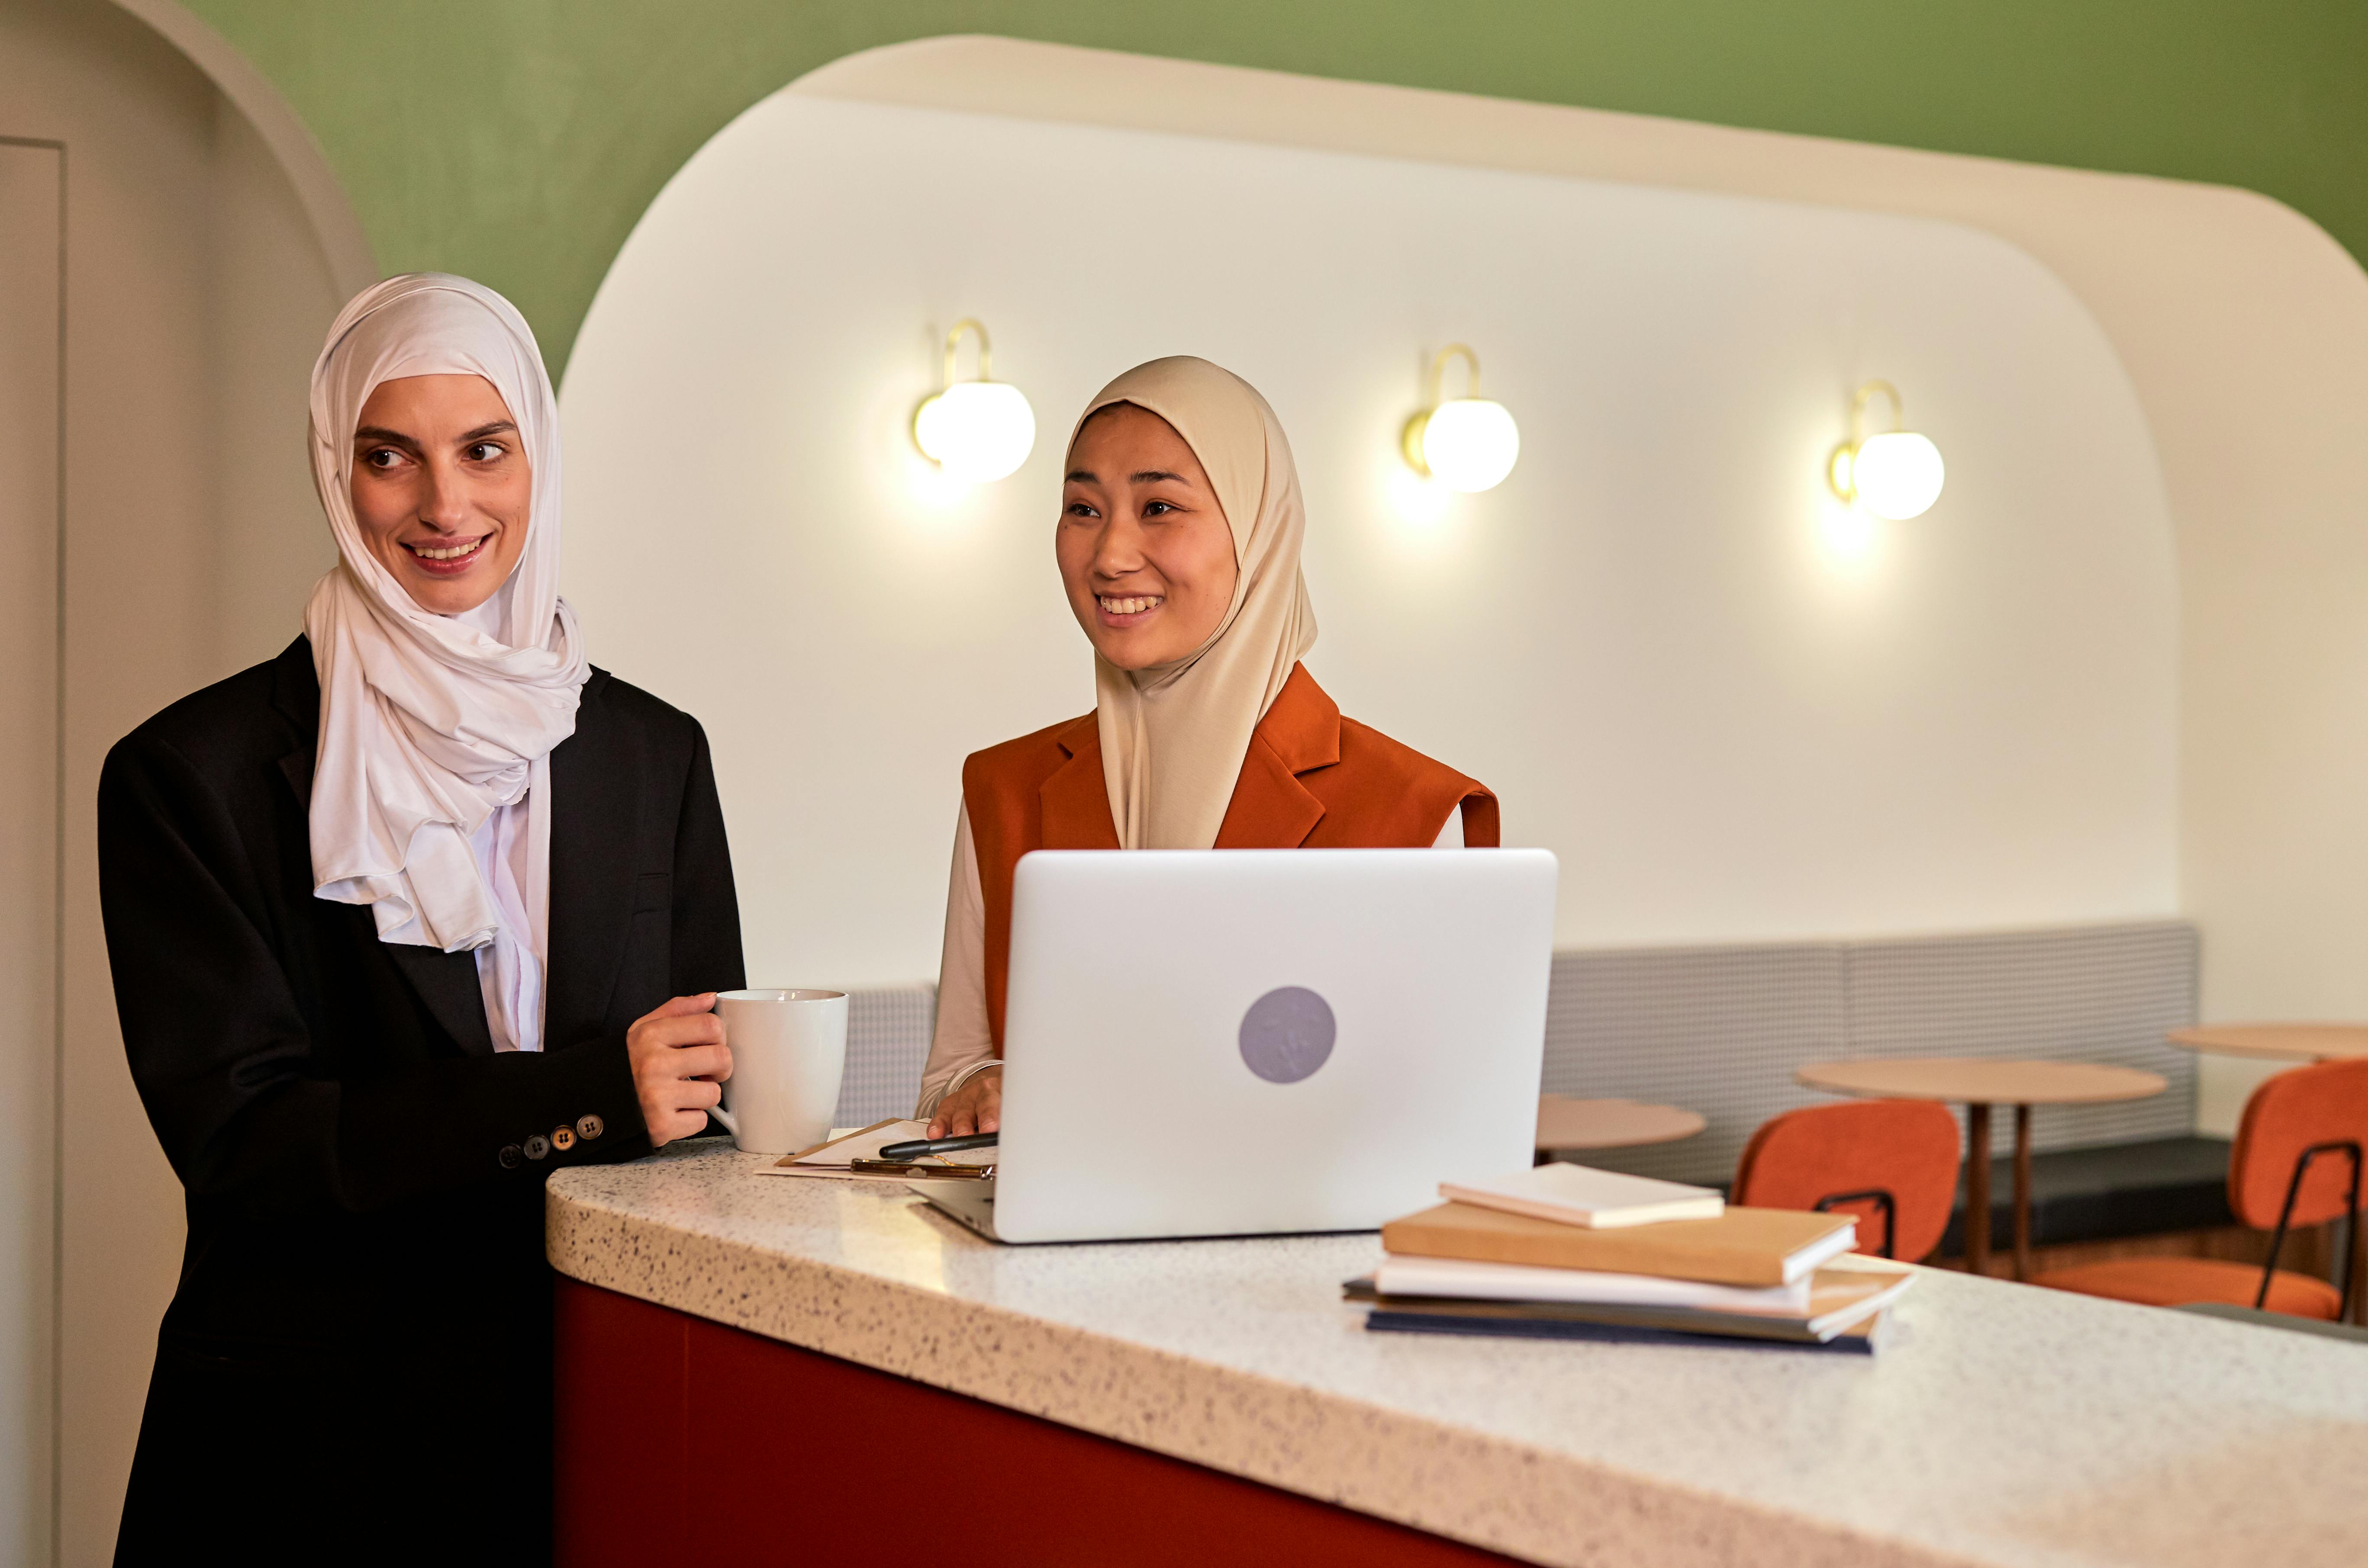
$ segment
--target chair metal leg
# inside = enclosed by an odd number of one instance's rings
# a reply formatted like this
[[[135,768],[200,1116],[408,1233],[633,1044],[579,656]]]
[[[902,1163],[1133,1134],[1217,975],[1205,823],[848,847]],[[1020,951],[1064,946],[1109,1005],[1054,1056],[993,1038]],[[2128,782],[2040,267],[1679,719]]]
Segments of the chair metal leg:
[[[2345,1146],[2351,1158],[2351,1177],[2348,1192],[2345,1242],[2339,1278],[2341,1281],[2338,1322],[2351,1322],[2355,1301],[2354,1285],[2360,1272],[2361,1207],[2363,1153],[2361,1144],[2354,1142]]]
[[[2360,1203],[2363,1157],[2362,1143],[2356,1141],[2333,1141],[2308,1147],[2298,1156],[2276,1225],[2255,1304],[2256,1310],[2264,1310],[2302,1184],[2314,1159],[2322,1153],[2341,1153],[2350,1161],[2345,1250],[2336,1278],[2340,1285],[2338,1322],[2349,1321],[2353,1297],[2352,1281],[2356,1269],[2360,1233]]]
[[[2012,1175],[2012,1211],[2013,1278],[2019,1281],[2027,1281],[2031,1275],[2032,1185],[2032,1107],[2026,1103],[2016,1105]]]
[[[1987,1274],[1990,1244],[1990,1104],[1978,1102],[1967,1105],[1968,1125],[1966,1252],[1968,1271],[1982,1275]]]
[[[2347,1276],[2353,1303],[2353,1322],[2368,1325],[2368,1257],[2363,1257],[2362,1251],[2362,1215],[2356,1206],[2349,1221],[2349,1237],[2347,1246]]]

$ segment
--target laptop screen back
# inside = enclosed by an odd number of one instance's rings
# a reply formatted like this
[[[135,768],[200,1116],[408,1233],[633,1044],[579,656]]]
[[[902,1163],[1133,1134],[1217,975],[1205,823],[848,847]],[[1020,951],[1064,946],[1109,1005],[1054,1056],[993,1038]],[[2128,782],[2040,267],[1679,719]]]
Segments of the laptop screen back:
[[[1552,942],[1556,862],[1543,850],[1037,851],[1017,869],[995,1227],[1003,1241],[1113,1239],[1369,1229],[1436,1200],[1439,1181],[1516,1171],[1531,1160]]]

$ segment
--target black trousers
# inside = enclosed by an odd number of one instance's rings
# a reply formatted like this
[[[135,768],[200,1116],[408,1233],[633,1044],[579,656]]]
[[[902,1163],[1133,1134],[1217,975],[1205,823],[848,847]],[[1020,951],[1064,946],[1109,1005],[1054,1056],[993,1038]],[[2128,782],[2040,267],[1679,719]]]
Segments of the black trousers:
[[[495,1309],[496,1323],[429,1325],[399,1344],[331,1348],[241,1341],[176,1331],[169,1315],[160,1338],[114,1559],[130,1568],[211,1560],[256,1564],[498,1562],[504,1568],[541,1568],[551,1557],[551,1361],[547,1285],[539,1325]]]

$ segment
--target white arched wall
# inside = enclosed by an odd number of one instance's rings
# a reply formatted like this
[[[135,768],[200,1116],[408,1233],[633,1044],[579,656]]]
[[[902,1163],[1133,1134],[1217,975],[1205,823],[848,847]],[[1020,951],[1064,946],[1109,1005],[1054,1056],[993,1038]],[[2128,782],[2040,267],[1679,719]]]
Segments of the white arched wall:
[[[1204,352],[1260,384],[1292,434],[1310,505],[1309,578],[1325,635],[1309,663],[1350,711],[1489,780],[1506,800],[1508,835],[1563,857],[1560,939],[1570,946],[1770,939],[2167,915],[2177,908],[2176,579],[2169,516],[2141,406],[2097,321],[2055,277],[2014,245],[1961,224],[1635,184],[863,98],[863,56],[772,97],[719,135],[674,178],[620,256],[579,335],[564,397],[570,447],[570,586],[603,659],[708,721],[730,812],[753,970],[777,980],[889,983],[932,973],[961,756],[1089,705],[1087,655],[1052,581],[1048,545],[1067,419],[1109,374],[1158,352]],[[1035,399],[1043,439],[1017,477],[979,489],[939,486],[901,437],[946,322],[974,312],[996,333],[996,370]],[[1467,339],[1527,434],[1522,465],[1498,492],[1439,506],[1394,454],[1429,349]],[[1952,465],[1941,506],[1913,524],[1869,526],[1824,494],[1821,468],[1860,380],[1894,379]],[[996,77],[1002,55],[1202,81],[1200,68],[965,42],[883,53]]]
[[[2359,693],[2368,688],[2368,274],[2331,237],[2288,207],[2245,190],[1540,105],[973,37],[931,40],[848,57],[800,80],[803,93],[1726,192],[1952,220],[2010,240],[2062,278],[2101,325],[2129,375],[2155,437],[2179,546],[2179,902],[2202,928],[2203,1017],[2368,1017],[2368,765]],[[2198,1125],[2226,1131],[2259,1071],[2206,1057]]]

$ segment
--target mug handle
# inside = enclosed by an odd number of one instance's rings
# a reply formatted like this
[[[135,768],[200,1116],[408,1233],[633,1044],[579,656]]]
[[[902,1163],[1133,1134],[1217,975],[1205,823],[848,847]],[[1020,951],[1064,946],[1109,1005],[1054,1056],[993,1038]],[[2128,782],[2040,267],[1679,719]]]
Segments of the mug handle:
[[[739,1131],[734,1115],[724,1108],[720,1100],[717,1105],[708,1109],[707,1114],[723,1125],[736,1141]],[[720,997],[718,1003],[709,1010],[721,1018]]]

